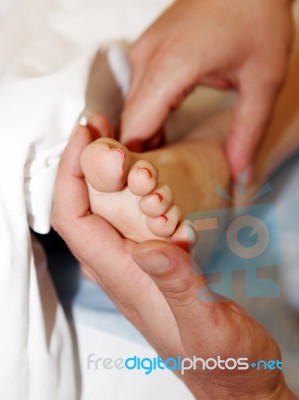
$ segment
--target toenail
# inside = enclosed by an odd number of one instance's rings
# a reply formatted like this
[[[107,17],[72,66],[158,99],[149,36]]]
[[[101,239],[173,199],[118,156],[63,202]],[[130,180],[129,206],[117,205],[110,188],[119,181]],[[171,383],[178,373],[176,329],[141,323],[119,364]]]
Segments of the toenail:
[[[116,151],[120,153],[122,157],[122,167],[123,169],[126,160],[126,156],[124,152],[122,152],[124,151],[118,148],[113,148],[109,150],[114,151]]]
[[[161,193],[155,192],[154,192],[150,195],[155,196],[158,198],[159,202],[162,202],[163,201],[163,197]]]
[[[159,217],[162,218],[167,224],[168,222],[168,217],[164,214]]]
[[[153,175],[151,171],[147,168],[143,167],[136,167],[138,168],[138,172],[146,172],[147,176],[148,174],[149,179],[151,179]]]

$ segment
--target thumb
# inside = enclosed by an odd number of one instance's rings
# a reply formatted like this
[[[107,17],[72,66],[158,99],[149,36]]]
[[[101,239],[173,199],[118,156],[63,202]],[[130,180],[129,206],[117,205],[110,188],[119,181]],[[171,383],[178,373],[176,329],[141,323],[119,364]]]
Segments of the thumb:
[[[191,266],[192,262],[189,254],[179,247],[167,242],[157,241],[149,241],[137,245],[133,252],[133,257],[136,262],[152,279],[160,290],[173,313],[178,325],[182,330],[193,331],[196,320],[200,319],[200,322],[207,322],[209,325],[211,308],[206,306],[209,301],[211,305],[214,301],[214,295],[206,285],[205,279],[201,273],[198,274],[192,273]]]
[[[137,88],[134,91],[127,99],[121,119],[121,139],[124,144],[128,145],[132,142],[145,141],[154,136],[159,130],[164,123],[171,111],[179,105],[196,84],[196,79],[192,77],[192,73],[189,69],[188,65],[184,65],[176,56],[167,54],[168,57],[153,59]],[[174,64],[178,68],[173,68]]]
[[[227,152],[228,158],[231,168],[232,174],[236,182],[239,180],[240,174],[247,173],[250,175],[252,168],[252,164],[259,144],[265,132],[278,92],[277,86],[268,84],[263,84],[257,80],[247,78],[246,85],[241,86],[239,97],[234,114],[231,129],[227,141]]]

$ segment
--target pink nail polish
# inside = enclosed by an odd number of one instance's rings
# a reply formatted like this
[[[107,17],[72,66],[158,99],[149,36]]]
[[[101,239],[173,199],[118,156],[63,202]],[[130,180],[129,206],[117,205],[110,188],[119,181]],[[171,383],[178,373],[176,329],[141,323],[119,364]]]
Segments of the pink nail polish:
[[[163,197],[161,193],[157,192],[155,192],[151,193],[152,196],[156,196],[158,198],[159,202],[162,202],[163,201]]]
[[[164,214],[160,216],[160,218],[164,219],[165,222],[168,223],[168,217]]]
[[[147,168],[143,167],[138,167],[138,172],[146,172],[149,178],[150,179],[151,179],[153,175],[151,171]]]
[[[124,151],[118,148],[113,148],[109,150],[114,151],[115,151],[121,154],[122,158],[122,168],[124,168],[125,163],[126,159],[126,155],[125,155]]]

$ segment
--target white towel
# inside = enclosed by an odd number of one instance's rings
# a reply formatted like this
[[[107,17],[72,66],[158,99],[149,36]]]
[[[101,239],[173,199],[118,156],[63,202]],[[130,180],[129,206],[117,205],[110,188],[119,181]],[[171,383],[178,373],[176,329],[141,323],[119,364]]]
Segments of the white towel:
[[[48,232],[52,194],[57,165],[70,133],[85,106],[85,94],[90,66],[100,46],[119,38],[134,39],[161,11],[171,1],[137,0],[18,0],[1,0],[0,17],[0,207],[0,398],[8,400],[75,399],[77,394],[71,338],[66,319],[58,302],[48,275],[42,251],[36,243],[31,240],[29,226],[41,233]],[[117,65],[122,56],[113,50],[110,57]]]

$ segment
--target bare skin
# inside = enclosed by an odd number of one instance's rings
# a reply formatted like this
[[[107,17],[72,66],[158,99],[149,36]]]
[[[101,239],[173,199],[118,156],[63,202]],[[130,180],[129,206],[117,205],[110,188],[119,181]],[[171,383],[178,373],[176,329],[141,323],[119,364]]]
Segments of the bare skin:
[[[121,311],[144,335],[163,359],[180,356],[185,357],[201,356],[205,358],[219,356],[223,358],[232,357],[247,357],[250,363],[262,359],[282,359],[278,347],[269,333],[233,302],[210,301],[213,295],[205,285],[204,279],[200,281],[191,271],[189,254],[179,247],[164,241],[151,241],[138,244],[120,236],[116,230],[100,216],[91,213],[86,184],[81,169],[79,160],[83,150],[93,141],[88,129],[81,127],[71,139],[60,162],[53,205],[52,224],[54,228],[64,239],[75,256],[98,284],[102,286]],[[243,371],[226,371],[222,374],[220,370],[204,371],[199,367],[179,376],[198,399],[237,399],[268,400],[297,399],[286,387],[281,370],[263,372],[254,369]],[[198,298],[198,288],[206,290],[205,297]]]
[[[89,185],[91,209],[102,216],[114,226],[126,237],[138,242],[149,239],[181,240],[184,233],[179,224],[189,212],[204,211],[227,206],[226,202],[214,192],[217,185],[237,198],[238,192],[233,193],[229,172],[228,162],[225,156],[225,142],[235,113],[232,108],[213,114],[203,122],[177,142],[152,151],[137,153],[130,152],[120,143],[114,141],[112,146],[122,151],[126,158],[126,167],[118,178],[118,185],[113,187],[115,183],[110,181],[110,188],[103,188],[100,174],[98,148],[108,141],[105,139],[100,139],[86,148],[81,158],[81,166]],[[297,73],[299,65],[299,41],[297,37],[291,59],[289,73],[280,95],[268,128],[264,133],[264,139],[255,157],[256,162],[252,167],[246,192],[245,203],[249,199],[277,168],[295,152],[299,149],[299,78]],[[146,164],[153,174],[158,185],[140,194],[130,190],[131,184],[127,185],[127,177],[135,162]],[[102,115],[94,115],[89,122],[89,129],[94,132],[95,137],[114,138],[113,130]],[[122,209],[116,212],[110,207],[112,196]],[[107,172],[108,176],[115,168],[112,158]],[[164,199],[161,203],[158,195],[150,196],[152,192],[161,194]],[[167,220],[159,217],[170,211]],[[103,193],[100,197],[92,187]]]
[[[222,1],[212,0],[176,0],[147,30],[132,47],[130,54],[132,73],[131,83],[122,118],[122,141],[128,144],[132,141],[149,139],[160,129],[169,113],[198,85],[205,85],[220,88],[235,88],[239,95],[234,111],[234,115],[228,128],[227,152],[232,172],[235,178],[251,164],[266,126],[287,70],[288,58],[292,40],[292,23],[291,10],[292,0],[226,0]]]
[[[138,242],[154,239],[164,239],[176,242],[186,240],[186,231],[180,224],[188,213],[227,207],[227,202],[215,193],[216,186],[221,186],[225,191],[238,197],[238,192],[233,194],[228,165],[224,150],[225,137],[232,117],[231,109],[216,113],[204,123],[197,127],[180,141],[149,152],[139,153],[131,152],[121,144],[111,139],[113,132],[105,118],[98,114],[91,118],[89,126],[99,136],[107,136],[91,144],[85,149],[81,158],[81,167],[88,183],[92,211],[102,216],[115,227],[123,236]],[[295,66],[299,63],[299,57],[294,57],[289,76],[275,111],[264,141],[257,156],[255,165],[251,172],[251,182],[246,191],[245,203],[265,181],[273,171],[293,154],[299,147],[299,113],[297,109],[299,104],[298,91],[294,90],[299,84]],[[106,145],[119,150],[108,155],[102,150]],[[125,158],[124,169],[119,168]],[[139,173],[133,174],[139,165]],[[286,110],[285,103],[292,105]],[[105,153],[104,162],[100,159]],[[152,177],[148,183],[149,172]],[[102,163],[106,164],[104,169]]]
[[[156,150],[142,153],[131,153],[127,148],[111,138],[102,138],[95,141],[85,149],[81,157],[81,167],[88,183],[91,208],[93,212],[102,216],[115,227],[123,236],[138,242],[147,240],[164,238],[175,241],[182,241],[186,235],[184,226],[180,222],[191,212],[208,210],[225,206],[225,200],[215,193],[216,186],[221,185],[225,190],[230,191],[230,179],[228,165],[221,145],[216,142],[205,142],[199,139],[187,136],[181,141]],[[101,115],[95,115],[90,121],[90,126],[99,133],[112,132],[105,118]]]
[[[89,126],[97,135],[107,137],[98,140],[88,146],[84,151],[81,158],[81,167],[88,183],[92,211],[102,216],[115,227],[123,236],[138,242],[154,239],[164,239],[176,242],[186,240],[186,232],[180,224],[188,213],[227,207],[227,202],[215,193],[216,186],[221,186],[226,192],[238,197],[238,192],[233,193],[224,147],[225,138],[232,116],[231,109],[216,113],[204,123],[197,127],[180,141],[155,150],[142,153],[132,153],[121,144],[111,139],[113,132],[105,118],[99,114],[91,118]],[[298,91],[293,88],[299,87],[299,79],[296,73],[299,57],[294,57],[289,76],[275,111],[264,141],[257,156],[255,165],[251,172],[252,176],[243,201],[247,202],[250,197],[265,181],[273,171],[299,149],[299,112],[298,108],[299,100]],[[104,157],[105,169],[102,164],[103,146],[117,148],[117,152]],[[134,166],[144,167],[134,177]],[[119,168],[125,157],[124,169]],[[148,171],[153,176],[148,183]],[[105,188],[108,178],[109,184]],[[286,103],[291,105],[286,108]],[[119,164],[117,167],[117,155]]]
[[[81,153],[89,147],[95,138],[90,133],[93,129],[91,124],[89,128],[79,127],[76,134],[71,140],[61,160],[54,199],[52,223],[54,227],[65,240],[77,258],[88,272],[105,290],[124,314],[144,335],[162,357],[174,357],[180,354],[191,357],[195,354],[204,355],[238,356],[246,355],[251,360],[281,358],[278,346],[267,332],[233,302],[207,302],[197,299],[197,289],[205,282],[199,282],[191,272],[189,255],[177,246],[161,240],[139,244],[120,236],[116,230],[100,216],[90,213],[90,203],[86,186],[79,162]],[[292,68],[264,142],[258,155],[253,182],[251,189],[263,182],[270,173],[299,148],[299,106],[296,73],[299,64],[293,64]],[[281,371],[275,371],[266,375],[251,373],[246,374],[233,372],[224,376],[220,375],[218,370],[209,374],[197,369],[181,378],[197,398],[206,399],[216,398],[261,399],[297,399],[286,386]],[[205,177],[217,176],[221,168],[216,159],[212,165],[210,151],[220,153],[230,119],[229,111],[216,115],[204,126],[191,132],[188,139],[193,141],[193,150],[206,134],[214,143],[202,160],[201,171],[206,171]],[[93,119],[92,124],[96,125],[96,133],[106,137],[112,134],[106,125],[97,125]],[[209,194],[206,198],[200,191],[199,203],[204,200],[202,207],[214,204]],[[175,182],[175,174],[163,177],[171,188]],[[168,146],[151,154],[165,153],[169,152]],[[201,187],[205,187],[206,183],[199,173],[197,179],[202,179]],[[80,163],[93,161],[92,157],[85,160],[83,155]],[[183,163],[189,164],[189,152]]]

